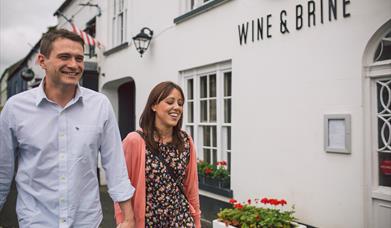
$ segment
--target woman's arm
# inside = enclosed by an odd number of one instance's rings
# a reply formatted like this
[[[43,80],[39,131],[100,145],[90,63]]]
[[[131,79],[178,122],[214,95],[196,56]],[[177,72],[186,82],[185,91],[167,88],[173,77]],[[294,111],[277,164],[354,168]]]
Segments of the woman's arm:
[[[197,162],[196,153],[193,142],[190,136],[189,135],[190,151],[190,159],[186,169],[186,176],[184,182],[184,189],[185,193],[190,205],[190,211],[193,217],[195,222],[196,228],[200,228],[201,226],[201,214],[199,200],[198,178],[197,169]]]

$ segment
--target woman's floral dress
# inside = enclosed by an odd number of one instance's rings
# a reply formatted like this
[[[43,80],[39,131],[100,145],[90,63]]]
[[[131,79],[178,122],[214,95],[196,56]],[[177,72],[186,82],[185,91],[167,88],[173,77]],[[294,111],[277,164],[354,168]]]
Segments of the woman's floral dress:
[[[186,133],[182,132],[181,135],[183,137],[185,144],[183,152],[179,152],[175,146],[171,143],[163,144],[159,144],[159,152],[166,163],[170,165],[174,171],[175,178],[171,177],[170,173],[166,169],[166,165],[161,162],[159,158],[155,156],[152,152],[146,149],[146,162],[145,166],[146,184],[146,203],[145,226],[148,227],[195,227],[193,218],[190,213],[188,201],[177,185],[177,178],[179,183],[182,183],[185,176],[186,167],[190,157],[190,144]]]

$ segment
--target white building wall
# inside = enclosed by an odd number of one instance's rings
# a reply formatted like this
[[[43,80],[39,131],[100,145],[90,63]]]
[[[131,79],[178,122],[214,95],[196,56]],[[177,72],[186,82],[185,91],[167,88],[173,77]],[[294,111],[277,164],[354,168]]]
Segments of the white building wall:
[[[178,24],[173,24],[173,19],[179,15],[183,6],[177,1],[128,0],[128,48],[106,56],[100,54],[98,58],[101,71],[100,84],[103,92],[111,93],[115,103],[115,90],[105,91],[105,84],[126,77],[134,78],[136,86],[136,123],[142,111],[151,88],[159,82],[167,80],[181,82],[179,71],[226,60],[232,60],[233,88],[233,142],[231,184],[235,199],[244,200],[251,197],[270,197],[285,198],[296,207],[296,215],[302,222],[319,227],[365,227],[366,221],[364,194],[364,155],[370,151],[364,151],[363,121],[362,61],[364,50],[372,34],[391,17],[391,0],[356,0],[347,5],[348,18],[343,18],[341,1],[337,1],[338,20],[328,21],[327,1],[324,1],[324,24],[320,23],[319,14],[316,15],[316,26],[308,27],[305,17],[303,28],[297,32],[294,27],[294,13],[296,4],[302,4],[306,13],[307,1],[265,1],[233,0]],[[352,114],[352,153],[348,155],[326,153],[323,148],[323,118],[325,114]],[[272,13],[272,38],[240,45],[238,35],[238,25]],[[131,37],[137,34],[143,26],[154,30],[154,37],[148,50],[141,59],[131,42]],[[110,20],[107,16],[107,0],[97,1],[105,10],[98,20],[98,39],[108,42],[110,34]],[[279,12],[286,9],[290,34],[281,34],[279,30]],[[318,8],[320,1],[315,1]],[[108,44],[106,50],[111,48]]]

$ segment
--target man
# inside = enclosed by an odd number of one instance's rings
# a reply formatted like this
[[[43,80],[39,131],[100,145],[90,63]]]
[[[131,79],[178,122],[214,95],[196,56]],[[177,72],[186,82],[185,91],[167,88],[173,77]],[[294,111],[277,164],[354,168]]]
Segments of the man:
[[[41,46],[38,62],[45,71],[46,75],[38,88],[26,91],[10,98],[1,113],[0,120],[0,211],[3,206],[7,196],[14,173],[15,158],[19,164],[15,178],[18,192],[17,203],[17,209],[18,220],[21,228],[50,227],[98,227],[102,219],[102,212],[99,197],[99,189],[97,175],[98,152],[100,151],[103,166],[106,172],[109,193],[114,202],[119,202],[121,209],[126,216],[126,221],[118,227],[133,227],[134,223],[133,212],[130,202],[134,190],[129,181],[123,155],[119,131],[112,108],[108,100],[104,95],[82,87],[78,84],[84,69],[84,41],[77,35],[66,30],[54,30],[43,35]]]

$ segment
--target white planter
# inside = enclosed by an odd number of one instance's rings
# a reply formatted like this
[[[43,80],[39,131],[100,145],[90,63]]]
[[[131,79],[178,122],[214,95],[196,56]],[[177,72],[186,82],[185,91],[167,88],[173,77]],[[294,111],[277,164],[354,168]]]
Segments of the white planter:
[[[228,228],[226,227],[231,228],[235,228],[237,227],[229,226],[231,225],[227,226],[223,223],[219,221],[216,219],[217,220],[213,220],[213,228]]]
[[[226,227],[225,223],[223,223],[219,221],[216,219],[217,220],[213,220],[213,228],[237,228],[229,225],[227,226]],[[306,226],[304,225],[299,224],[292,222],[293,225],[295,225],[295,228],[306,228]]]

